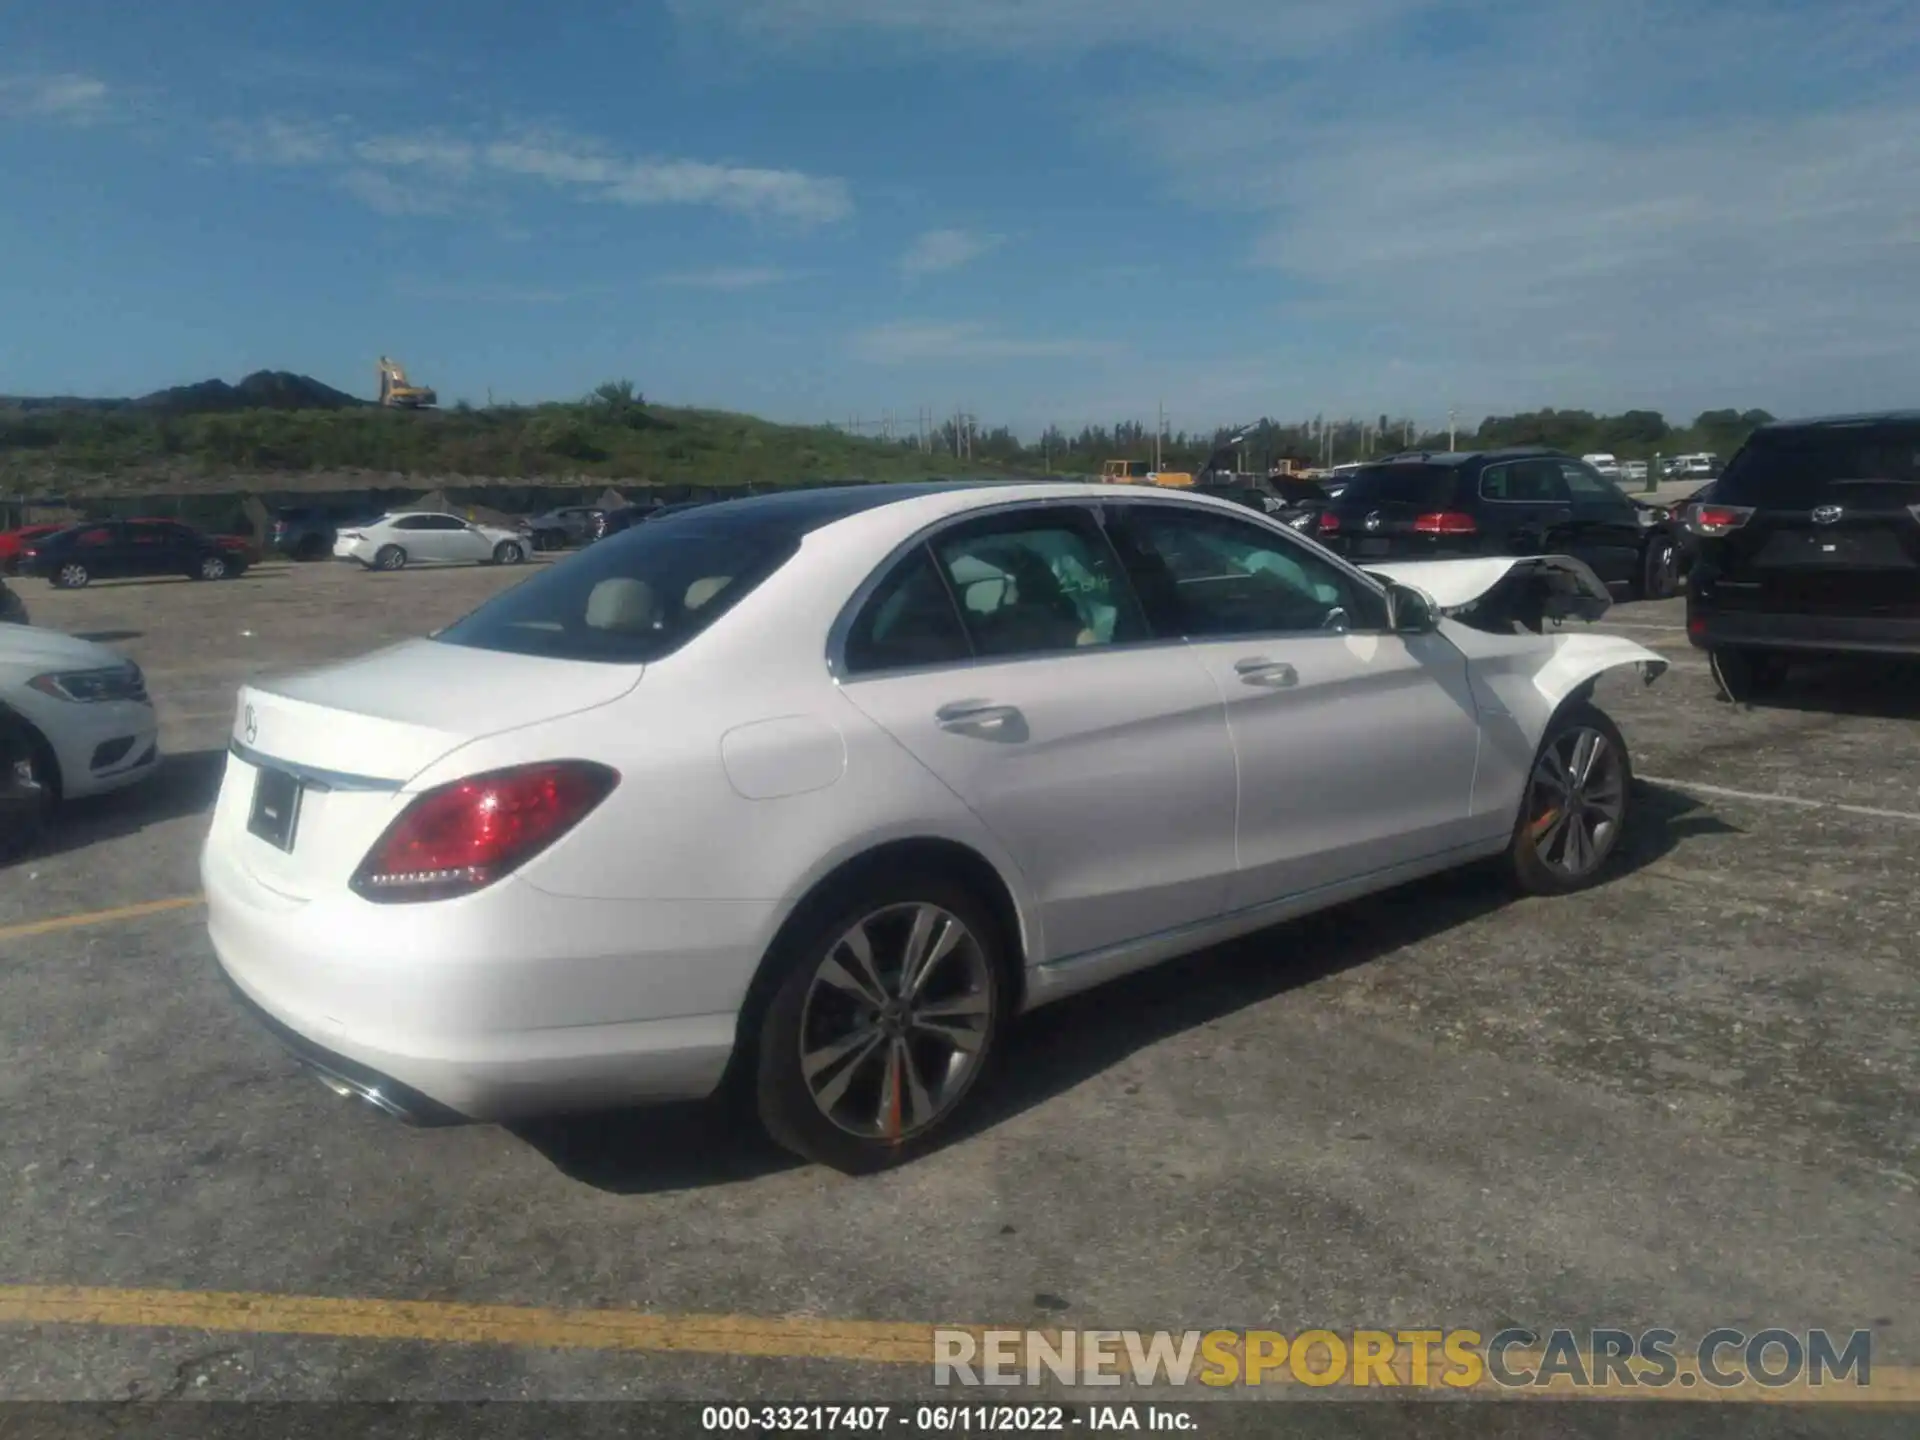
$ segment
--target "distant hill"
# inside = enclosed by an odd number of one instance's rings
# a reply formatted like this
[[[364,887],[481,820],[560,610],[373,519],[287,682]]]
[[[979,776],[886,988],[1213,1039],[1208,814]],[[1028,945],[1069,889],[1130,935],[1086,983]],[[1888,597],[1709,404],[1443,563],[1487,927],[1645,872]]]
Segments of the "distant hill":
[[[342,392],[306,376],[289,372],[261,370],[247,376],[234,386],[216,378],[189,385],[173,387],[135,398],[27,397],[0,396],[0,410],[31,412],[101,412],[142,411],[160,415],[180,416],[254,410],[340,410],[365,406],[373,403]]]
[[[943,450],[847,435],[829,427],[778,425],[747,415],[650,405],[625,382],[610,383],[580,402],[479,408],[460,404],[438,411],[393,410],[353,398],[301,375],[262,371],[232,386],[215,379],[134,399],[0,398],[0,495],[160,494],[216,490],[242,476],[253,487],[274,476],[275,488],[322,488],[369,483],[366,477],[426,476],[438,483],[567,480],[650,485],[719,487],[829,481],[906,479],[953,473],[1008,474],[1000,465],[960,459]]]

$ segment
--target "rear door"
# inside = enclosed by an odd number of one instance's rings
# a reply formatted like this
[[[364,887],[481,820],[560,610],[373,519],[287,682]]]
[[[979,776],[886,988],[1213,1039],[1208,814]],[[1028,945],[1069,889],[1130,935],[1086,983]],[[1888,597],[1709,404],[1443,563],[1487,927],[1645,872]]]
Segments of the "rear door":
[[[1639,575],[1641,548],[1644,532],[1638,508],[1618,486],[1591,466],[1567,458],[1557,462],[1571,501],[1570,553],[1587,563],[1602,580],[1614,585],[1631,585]]]
[[[1154,644],[1090,506],[1054,504],[1027,506],[957,522],[899,560],[857,614],[839,658],[845,697],[888,732],[963,801],[1017,861],[1042,910],[1047,958],[1058,961],[1210,918],[1220,912],[1234,864],[1235,764],[1220,696],[1206,672],[1181,644]]]
[[[1875,618],[1920,618],[1920,421],[1872,421],[1757,432],[1712,487],[1713,504],[1752,511],[1745,523],[1716,542],[1716,600],[1723,608]]]
[[[1402,636],[1389,631],[1385,598],[1375,587],[1276,527],[1184,506],[1115,502],[1109,529],[1157,634],[1184,639],[1223,696],[1238,769],[1237,872],[1228,897],[1231,909],[1256,906],[1450,851],[1476,837],[1470,801],[1481,733],[1463,655],[1438,634]]]
[[[129,574],[131,545],[125,522],[110,521],[86,528],[76,536],[68,557],[85,566],[91,575],[99,578]]]

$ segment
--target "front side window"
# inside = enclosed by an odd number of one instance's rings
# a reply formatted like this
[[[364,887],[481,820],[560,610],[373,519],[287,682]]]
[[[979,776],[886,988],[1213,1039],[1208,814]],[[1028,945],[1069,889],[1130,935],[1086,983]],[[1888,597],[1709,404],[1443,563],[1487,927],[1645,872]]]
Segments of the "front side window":
[[[1296,632],[1380,631],[1388,628],[1386,601],[1376,590],[1311,550],[1261,527],[1225,517],[1154,505],[1115,507],[1114,539],[1155,631],[1164,636],[1200,639]]]
[[[1144,638],[1147,630],[1097,524],[1089,513],[1058,511],[995,516],[967,524],[936,537],[931,548],[958,603],[966,630],[977,656],[1007,658],[1123,643]]]
[[[1625,495],[1616,485],[1587,464],[1565,460],[1557,462],[1563,482],[1576,501],[1617,508],[1628,503]]]

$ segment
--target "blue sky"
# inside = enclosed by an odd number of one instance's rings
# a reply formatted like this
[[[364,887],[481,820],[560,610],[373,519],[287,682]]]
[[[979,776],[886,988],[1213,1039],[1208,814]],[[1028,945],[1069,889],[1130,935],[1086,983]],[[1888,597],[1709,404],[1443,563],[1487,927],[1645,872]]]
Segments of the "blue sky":
[[[1780,414],[1915,402],[1920,369],[1920,11],[1908,0],[1181,0],[585,0],[555,8],[524,3],[62,0],[0,19],[0,393],[122,394],[272,366],[368,394],[383,350],[452,400],[569,398],[612,376],[632,377],[650,397],[809,421],[961,409],[1024,429],[1168,414],[1177,426],[1387,411],[1433,422],[1547,404],[1608,410],[1763,406]]]

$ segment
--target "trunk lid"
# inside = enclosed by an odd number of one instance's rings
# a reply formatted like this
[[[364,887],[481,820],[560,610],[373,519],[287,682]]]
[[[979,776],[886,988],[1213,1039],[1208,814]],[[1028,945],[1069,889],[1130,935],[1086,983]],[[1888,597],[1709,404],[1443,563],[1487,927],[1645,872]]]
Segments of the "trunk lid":
[[[301,900],[344,884],[383,829],[408,801],[404,786],[434,762],[471,741],[613,703],[638,684],[643,667],[583,664],[412,640],[336,666],[246,685],[236,700],[232,752],[215,814],[214,839],[227,844],[257,881],[285,896]]]

